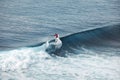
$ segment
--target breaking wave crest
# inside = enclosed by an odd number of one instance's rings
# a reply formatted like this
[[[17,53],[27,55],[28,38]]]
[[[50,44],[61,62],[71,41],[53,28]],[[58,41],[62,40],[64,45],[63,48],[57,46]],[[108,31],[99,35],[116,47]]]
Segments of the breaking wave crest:
[[[115,56],[97,55],[102,52],[99,52],[97,53],[91,50],[90,50],[83,48],[83,54],[68,56],[67,58],[63,57],[55,56],[57,57],[52,57],[46,52],[42,50],[40,50],[44,48],[40,46],[41,47],[29,48],[24,48],[8,51],[0,52],[0,74],[1,72],[0,79],[3,80],[10,80],[8,79],[15,80],[41,80],[39,79],[46,80],[57,80],[55,79],[62,80],[60,79],[69,80],[80,80],[78,79],[85,80],[101,80],[118,80],[120,79],[119,74],[120,72],[119,67],[120,62],[119,60],[119,56]],[[78,51],[76,51],[80,53],[82,52]],[[50,76],[52,77],[47,77]],[[106,53],[108,53],[107,51]],[[109,78],[108,76],[109,74]]]

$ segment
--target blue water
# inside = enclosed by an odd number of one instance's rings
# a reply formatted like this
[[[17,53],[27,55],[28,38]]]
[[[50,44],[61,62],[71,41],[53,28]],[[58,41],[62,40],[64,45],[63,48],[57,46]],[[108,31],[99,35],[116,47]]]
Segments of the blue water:
[[[119,6],[120,1],[118,0],[62,0],[0,0],[0,80],[57,80],[110,80],[120,80],[120,68],[119,70],[120,64],[120,56],[116,54],[120,54],[120,47],[105,48],[102,46],[101,50],[95,49],[90,49],[86,48],[83,46],[79,48],[75,48],[75,51],[79,54],[75,55],[70,55],[66,58],[57,56],[58,57],[53,57],[48,54],[48,53],[44,51],[44,45],[36,47],[29,48],[25,46],[28,46],[38,44],[42,42],[45,42],[54,39],[52,35],[55,33],[59,33],[60,37],[64,37],[68,35],[76,33],[94,29],[99,28],[106,26],[108,27],[112,26],[117,25],[120,27],[120,13],[120,4]],[[120,43],[118,38],[118,42],[112,44],[116,44]],[[68,54],[71,54],[71,53],[68,52]]]

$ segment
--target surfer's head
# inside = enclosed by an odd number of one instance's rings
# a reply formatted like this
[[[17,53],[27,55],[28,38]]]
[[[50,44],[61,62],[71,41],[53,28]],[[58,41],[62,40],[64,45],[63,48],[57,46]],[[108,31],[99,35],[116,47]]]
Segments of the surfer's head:
[[[56,38],[60,37],[58,36],[60,35],[55,33],[54,37],[55,35],[55,39]]]

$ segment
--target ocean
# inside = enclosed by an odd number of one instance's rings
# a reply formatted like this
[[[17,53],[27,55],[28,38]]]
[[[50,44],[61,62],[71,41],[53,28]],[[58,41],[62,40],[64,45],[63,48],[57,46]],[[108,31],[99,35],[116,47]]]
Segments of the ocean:
[[[120,80],[120,9],[119,0],[61,0],[0,0],[0,80]],[[52,56],[51,53],[45,50],[45,41],[54,41],[54,36],[50,36],[55,34],[55,32],[59,34],[63,44],[59,52],[53,52]]]

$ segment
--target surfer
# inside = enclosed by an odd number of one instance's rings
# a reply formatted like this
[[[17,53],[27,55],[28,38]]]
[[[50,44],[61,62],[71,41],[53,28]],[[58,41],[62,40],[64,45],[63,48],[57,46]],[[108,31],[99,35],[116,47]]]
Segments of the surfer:
[[[59,37],[59,34],[54,34],[55,39],[53,43],[53,41],[51,42],[47,41],[46,44],[46,51],[52,53],[50,52],[54,52],[58,50],[62,47],[62,42]]]
[[[56,49],[60,49],[62,46],[62,42],[59,37],[59,34],[55,34],[54,37],[55,35],[55,43],[54,44]]]

